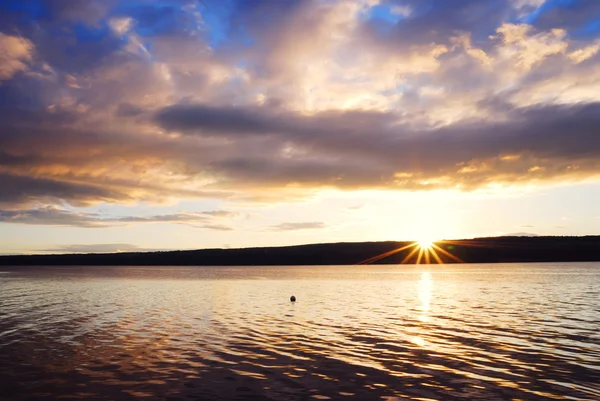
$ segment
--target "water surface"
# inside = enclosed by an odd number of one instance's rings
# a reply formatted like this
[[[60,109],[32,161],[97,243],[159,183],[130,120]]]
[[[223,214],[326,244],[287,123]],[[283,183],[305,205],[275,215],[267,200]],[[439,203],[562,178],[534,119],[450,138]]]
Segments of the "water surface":
[[[79,398],[109,400],[125,398],[183,400],[237,399],[242,400],[552,400],[600,400],[600,263],[526,264],[415,266],[230,267],[0,267],[0,400]],[[299,299],[295,304],[288,300],[292,294]]]

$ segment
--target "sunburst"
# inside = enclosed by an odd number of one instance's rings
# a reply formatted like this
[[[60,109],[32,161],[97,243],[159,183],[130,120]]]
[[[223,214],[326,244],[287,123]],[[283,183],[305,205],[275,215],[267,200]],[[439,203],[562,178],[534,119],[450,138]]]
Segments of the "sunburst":
[[[436,241],[426,238],[424,238],[405,246],[400,247],[365,260],[357,264],[369,264],[377,262],[383,259],[406,250],[408,252],[400,263],[403,264],[408,263],[416,259],[416,264],[445,264],[440,255],[442,255],[446,258],[458,263],[464,263],[464,261],[449,252],[438,245],[447,242],[445,241]]]

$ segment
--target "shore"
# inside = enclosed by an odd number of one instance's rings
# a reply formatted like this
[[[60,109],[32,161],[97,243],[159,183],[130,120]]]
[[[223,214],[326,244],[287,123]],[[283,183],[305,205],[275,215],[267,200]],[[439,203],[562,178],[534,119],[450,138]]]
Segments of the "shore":
[[[230,249],[210,249],[156,252],[97,254],[25,255],[0,256],[0,265],[128,265],[217,266],[274,265],[329,265],[427,263],[500,263],[523,262],[571,262],[600,261],[600,236],[585,236],[581,237],[497,237],[455,240],[436,241],[434,250],[439,259],[428,255],[419,257],[419,252],[414,252],[418,246],[415,242],[370,242],[317,244],[277,247],[269,247]]]

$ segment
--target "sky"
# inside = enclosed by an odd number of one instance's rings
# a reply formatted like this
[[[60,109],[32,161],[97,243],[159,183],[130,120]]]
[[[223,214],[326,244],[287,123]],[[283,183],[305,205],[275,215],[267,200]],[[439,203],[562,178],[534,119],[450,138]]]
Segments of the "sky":
[[[454,239],[506,235],[600,235],[600,0],[1,0],[0,5],[0,254],[131,251],[243,247],[350,241]]]

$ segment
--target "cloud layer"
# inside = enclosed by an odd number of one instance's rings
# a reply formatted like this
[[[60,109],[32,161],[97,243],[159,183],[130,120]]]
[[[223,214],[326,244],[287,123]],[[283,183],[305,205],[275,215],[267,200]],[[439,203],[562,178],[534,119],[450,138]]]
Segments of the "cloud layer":
[[[277,231],[298,231],[303,230],[322,229],[328,226],[323,222],[285,222],[271,227],[272,230]]]
[[[39,250],[40,252],[49,253],[107,253],[132,252],[143,252],[166,251],[170,249],[164,249],[144,248],[136,245],[123,243],[116,243],[114,244],[98,244],[78,245],[76,244],[64,246],[60,246]]]
[[[237,216],[237,213],[224,211],[184,212],[171,214],[146,216],[106,217],[99,213],[91,213],[71,211],[52,206],[48,206],[33,209],[19,210],[0,210],[0,222],[4,223],[38,225],[63,226],[91,228],[103,228],[124,226],[129,224],[152,223],[164,223],[187,224],[195,227],[216,230],[232,230],[228,226],[220,223],[222,218],[231,218]]]
[[[225,199],[275,197],[294,191],[301,193],[329,186],[348,190],[373,188],[394,190],[444,188],[471,189],[504,184],[580,180],[598,177],[600,170],[600,75],[597,2],[538,0],[489,1],[469,0],[341,0],[223,2],[211,1],[22,1],[0,5],[0,202],[2,221],[89,226],[128,223],[89,215],[63,214],[56,205],[66,202],[77,207],[101,202],[120,203],[206,197]],[[204,221],[207,215],[155,216],[154,220],[199,223],[205,228],[228,230],[228,226]]]

